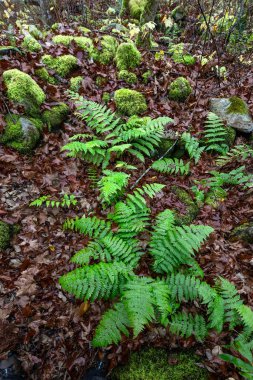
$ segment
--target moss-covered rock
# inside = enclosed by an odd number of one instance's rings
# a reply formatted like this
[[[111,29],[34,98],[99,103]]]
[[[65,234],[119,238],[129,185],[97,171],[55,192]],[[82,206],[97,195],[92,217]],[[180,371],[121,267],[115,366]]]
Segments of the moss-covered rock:
[[[235,129],[229,126],[226,127],[226,132],[227,132],[225,137],[227,145],[230,147],[234,144],[236,136],[236,132]]]
[[[54,23],[53,25],[52,23],[51,30],[55,31],[59,29],[61,27],[61,23]]]
[[[253,222],[249,222],[251,223],[245,223],[235,228],[234,229],[231,234],[230,236],[232,240],[242,240],[248,243],[253,244]]]
[[[4,72],[3,75],[4,82],[7,88],[7,95],[10,100],[16,103],[23,105],[25,109],[28,114],[33,115],[39,113],[40,106],[46,100],[46,95],[36,82],[27,74],[17,69],[12,69]]]
[[[110,102],[111,98],[110,94],[108,92],[104,92],[102,96],[102,101],[107,104],[108,103]]]
[[[43,121],[48,125],[50,129],[54,129],[59,128],[66,119],[68,114],[69,114],[69,108],[66,104],[62,103],[58,105],[54,106],[49,110],[44,111],[43,115]]]
[[[142,77],[144,85],[145,84],[147,84],[151,78],[153,73],[151,70],[146,71],[145,73],[143,73]]]
[[[129,42],[130,43],[124,43],[120,44],[117,50],[116,55],[116,61],[117,67],[119,71],[124,70],[134,69],[135,68],[140,64],[141,60],[141,54],[133,43]]]
[[[90,33],[91,31],[91,30],[85,27],[81,26],[79,26],[78,29],[81,33],[85,34],[85,35]]]
[[[147,0],[123,0],[121,12],[121,15],[127,14],[131,18],[136,20],[140,20],[142,13],[146,4]]]
[[[182,77],[179,77],[171,83],[168,89],[168,94],[170,99],[173,100],[182,102],[186,100],[191,93],[192,91],[192,89],[189,82],[186,78]]]
[[[180,214],[175,210],[176,215],[175,220],[178,225],[186,224],[191,224],[197,216],[199,211],[199,209],[195,202],[193,200],[191,196],[187,191],[180,187],[176,186],[172,186],[171,190],[176,196],[186,207],[186,213],[184,214]]]
[[[72,77],[70,80],[70,90],[76,92],[78,92],[80,89],[82,85],[83,78],[82,76],[78,76],[76,77]]]
[[[22,45],[21,45],[23,49],[24,49],[30,52],[40,52],[42,50],[42,46],[41,45],[32,35],[28,34],[24,37],[24,39]]]
[[[77,58],[72,55],[65,55],[53,58],[51,55],[45,55],[42,57],[42,61],[47,67],[48,68],[54,70],[59,76],[64,77],[68,76],[72,71],[76,69],[78,65],[78,61]]]
[[[115,58],[118,46],[118,42],[117,42],[116,38],[115,38],[111,36],[107,35],[102,37],[101,42],[101,49],[97,50],[94,54],[94,59],[105,65],[109,64],[113,62]]]
[[[230,104],[227,109],[227,113],[232,114],[239,114],[248,115],[248,113],[249,113],[247,104],[240,98],[236,96],[233,96],[229,98]]]
[[[92,41],[90,38],[83,36],[60,35],[59,35],[55,35],[52,39],[52,41],[56,44],[60,44],[65,46],[69,46],[72,42],[75,42],[79,48],[80,48],[83,50],[88,52],[90,56],[93,54],[94,50],[94,46]]]
[[[8,224],[2,221],[0,221],[0,251],[6,250],[5,249],[9,246],[11,238],[11,226]]]
[[[213,208],[215,208],[219,207],[220,203],[224,201],[225,200],[227,196],[227,192],[223,189],[220,187],[214,187],[209,190],[205,198],[205,204],[209,205]]]
[[[98,87],[102,87],[106,85],[108,82],[108,78],[106,77],[100,76],[100,75],[96,77],[96,84]]]
[[[41,131],[43,127],[43,122],[39,119],[21,117],[17,115],[11,114],[6,116],[5,120],[7,124],[6,125],[3,133],[0,137],[0,142],[16,150],[21,153],[26,154],[30,154],[39,142],[41,134]]]
[[[71,42],[72,42],[74,37],[69,35],[56,35],[54,36],[53,36],[52,40],[55,44],[59,44],[67,46],[69,46]]]
[[[57,80],[52,76],[51,76],[46,68],[43,67],[36,70],[35,69],[35,74],[42,80],[47,83],[52,84],[57,84]]]
[[[144,95],[137,91],[128,89],[120,89],[115,92],[115,94],[114,99],[116,104],[117,110],[122,114],[128,116],[136,115],[144,113],[147,110],[147,106],[146,101]]]
[[[112,373],[112,380],[187,380],[208,380],[208,372],[204,369],[196,365],[201,361],[199,357],[190,352],[192,351],[169,354],[166,350],[160,349],[151,348],[131,354],[128,364],[123,367],[116,368]],[[170,359],[173,364],[169,364]]]
[[[130,72],[126,70],[121,70],[118,75],[118,78],[123,81],[127,83],[128,84],[133,84],[137,83],[137,78],[136,74]]]
[[[175,53],[172,55],[172,59],[173,59],[175,63],[181,63],[188,66],[193,65],[196,63],[196,58],[190,54],[179,54]]]

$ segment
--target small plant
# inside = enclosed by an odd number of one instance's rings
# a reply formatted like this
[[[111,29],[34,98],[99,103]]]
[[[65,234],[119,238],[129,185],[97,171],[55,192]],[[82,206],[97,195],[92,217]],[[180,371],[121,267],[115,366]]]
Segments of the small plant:
[[[253,150],[250,146],[246,145],[238,145],[233,148],[225,155],[223,155],[217,158],[216,163],[216,165],[220,166],[224,166],[228,164],[229,163],[236,161],[240,161],[245,160],[250,157],[253,157]]]
[[[127,186],[130,175],[127,174],[122,172],[114,172],[110,170],[106,170],[102,173],[104,174],[103,176],[98,183],[98,187],[100,191],[100,195],[101,197],[102,203],[109,205],[113,202],[118,199],[119,196],[123,194],[126,187]]]
[[[41,207],[42,205],[46,205],[44,206],[48,207],[56,208],[61,207],[68,207],[75,206],[78,202],[75,196],[76,195],[70,194],[72,195],[64,194],[61,198],[57,200],[53,199],[52,198],[50,195],[45,195],[40,197],[36,199],[32,202],[31,201],[30,206]]]
[[[200,147],[199,141],[195,138],[189,133],[188,132],[184,132],[181,137],[181,139],[185,145],[185,149],[186,149],[191,159],[194,159],[195,163],[196,164],[197,164],[201,157],[201,155],[205,149],[204,147]]]
[[[185,175],[189,174],[190,170],[190,164],[188,163],[185,164],[183,160],[181,159],[173,158],[164,158],[153,162],[152,166],[152,170],[153,169],[159,172],[169,174],[176,174]]]
[[[209,112],[205,123],[204,138],[204,142],[206,146],[206,151],[212,151],[225,155],[227,154],[229,148],[226,137],[227,137],[227,133],[226,129],[221,120],[217,115],[211,112]]]
[[[228,185],[240,185],[244,187],[244,188],[251,187],[253,186],[253,175],[251,174],[246,174],[245,171],[245,166],[241,166],[238,168],[233,170],[228,173],[224,173],[215,171],[211,171],[212,177],[202,181],[203,184],[210,187],[222,187]]]

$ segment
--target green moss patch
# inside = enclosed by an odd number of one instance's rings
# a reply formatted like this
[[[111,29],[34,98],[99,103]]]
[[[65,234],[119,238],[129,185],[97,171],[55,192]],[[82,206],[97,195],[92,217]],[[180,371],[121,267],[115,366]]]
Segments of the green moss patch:
[[[186,209],[186,213],[184,214],[180,214],[175,210],[176,215],[175,219],[178,225],[187,224],[191,224],[197,216],[199,211],[199,209],[195,202],[193,200],[191,196],[187,191],[182,188],[177,186],[173,186],[171,190],[184,205],[185,205]]]
[[[153,348],[139,352],[136,352],[131,355],[129,362],[126,366],[115,369],[112,374],[112,380],[187,380],[208,380],[208,375],[207,371],[197,366],[200,361],[199,357],[190,352],[174,354],[170,354],[165,350]]]
[[[49,73],[46,68],[42,67],[44,68],[37,69],[35,72],[36,75],[42,80],[47,83],[52,84],[57,84],[57,80],[52,76]]]
[[[178,54],[176,53],[172,55],[172,59],[173,59],[175,63],[181,63],[188,66],[193,65],[196,63],[196,58],[190,54]]]
[[[133,43],[123,43],[119,45],[119,46],[116,53],[116,61],[117,67],[120,71],[123,70],[127,70],[136,68],[140,63],[141,61],[141,54]]]
[[[220,203],[224,201],[225,200],[227,196],[227,192],[225,190],[220,187],[215,187],[211,189],[210,190],[207,194],[205,200],[205,204],[209,205],[213,208],[215,208],[219,207]]]
[[[118,46],[118,42],[117,41],[114,37],[105,35],[107,36],[102,36],[101,43],[101,49],[97,51],[94,55],[95,60],[97,60],[102,64],[106,65],[112,63],[115,58]]]
[[[244,114],[248,115],[248,109],[247,105],[241,98],[234,96],[229,98],[230,104],[227,110],[227,113],[236,114]]]
[[[192,89],[188,80],[187,79],[183,77],[179,77],[170,84],[168,91],[169,98],[172,100],[179,101],[185,101],[191,93],[192,91]]]
[[[5,250],[9,246],[11,238],[11,226],[8,224],[2,221],[0,221],[0,251],[3,250]]]
[[[116,104],[117,110],[122,114],[128,116],[136,115],[144,113],[147,109],[147,106],[146,101],[144,95],[137,91],[128,89],[120,89],[115,92],[115,94],[114,99]]]
[[[76,92],[78,92],[81,87],[83,79],[83,77],[81,76],[76,76],[78,77],[74,77],[70,79],[70,90]]]
[[[62,103],[60,103],[60,104],[53,107],[49,110],[46,110],[43,114],[43,121],[50,127],[48,128],[54,129],[60,127],[61,125],[66,119],[69,112],[69,108],[66,104]]]
[[[118,78],[128,84],[135,84],[137,82],[137,78],[136,74],[130,72],[126,70],[121,70],[118,75]]]
[[[42,46],[41,45],[32,35],[28,34],[24,37],[24,39],[21,47],[30,52],[40,52],[42,50]]]
[[[7,87],[7,95],[9,99],[15,103],[22,104],[25,108],[27,113],[32,115],[38,113],[40,106],[46,99],[46,95],[36,82],[27,74],[17,69],[12,69],[4,72],[3,75],[4,82]]]
[[[74,70],[78,67],[78,62],[77,58],[72,55],[66,55],[60,56],[55,58],[50,55],[44,55],[42,58],[42,62],[46,65],[48,69],[51,69],[55,71],[58,75],[62,77],[66,77],[68,75]]]

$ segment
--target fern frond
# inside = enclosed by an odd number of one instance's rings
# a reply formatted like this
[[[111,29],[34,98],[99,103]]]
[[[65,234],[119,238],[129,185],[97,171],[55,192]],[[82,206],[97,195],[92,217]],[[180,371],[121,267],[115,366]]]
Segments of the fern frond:
[[[115,167],[118,168],[128,170],[136,170],[137,168],[136,166],[130,165],[123,161],[117,161]]]
[[[175,314],[174,314],[171,319],[170,327],[170,331],[175,334],[188,338],[192,335],[194,335],[198,341],[203,341],[207,333],[207,329],[205,320],[202,316],[198,314],[194,315],[189,313],[180,312]]]
[[[253,157],[253,149],[249,146],[245,144],[243,145],[238,145],[233,148],[225,155],[218,157],[216,161],[216,165],[221,166],[225,166],[225,165],[234,161],[238,161],[239,160],[240,162],[247,159],[249,157]]]
[[[76,298],[93,301],[97,299],[107,299],[112,298],[119,294],[121,288],[129,279],[133,274],[130,268],[121,262],[106,263],[100,262],[102,263],[81,267],[83,268],[78,268],[60,277],[60,284],[64,290],[74,295]]]
[[[251,330],[252,334],[253,332],[253,313],[252,309],[248,306],[244,305],[239,305],[236,309],[239,314],[244,325],[247,330]]]
[[[181,302],[184,300],[185,301],[192,301],[198,298],[199,293],[198,292],[201,283],[200,280],[193,276],[186,275],[182,273],[172,273],[171,275],[166,278],[166,283],[167,283],[170,290],[171,296],[173,300]]]
[[[106,347],[112,343],[117,344],[121,339],[121,335],[122,333],[127,336],[129,336],[128,328],[130,328],[130,323],[126,309],[123,303],[120,302],[115,304],[113,308],[109,310],[103,315],[101,320],[96,330],[95,335],[92,341],[92,345],[95,347]]]
[[[217,152],[221,154],[226,154],[229,148],[227,142],[226,143],[227,139],[226,140],[227,134],[226,128],[223,124],[222,120],[214,113],[213,112],[209,112],[205,124],[204,135],[204,139],[207,151],[213,151]]]
[[[155,170],[161,173],[172,174],[176,174],[185,175],[189,174],[190,170],[190,164],[188,163],[185,164],[183,160],[182,159],[174,158],[164,158],[153,162],[152,167]]]
[[[105,204],[109,205],[116,200],[121,195],[123,191],[126,187],[127,186],[130,175],[127,174],[122,172],[114,172],[110,170],[104,170],[103,175],[104,173],[104,175],[98,183],[98,186],[100,190],[100,194],[102,202],[107,203]]]
[[[111,223],[108,221],[103,220],[96,217],[85,217],[73,219],[68,219],[64,224],[64,228],[67,229],[71,229],[75,231],[79,232],[90,237],[101,237],[105,236],[110,232],[111,228]]]
[[[196,164],[197,164],[201,157],[201,155],[205,149],[205,147],[200,147],[199,141],[195,138],[188,132],[184,132],[181,137],[181,139],[185,145],[185,149],[186,149],[189,155],[189,157],[194,159],[195,163]]]
[[[240,166],[240,167],[233,170],[228,173],[223,173],[215,171],[213,171],[209,172],[214,176],[206,180],[204,180],[204,182],[207,186],[214,187],[221,187],[225,185],[243,185],[245,188],[253,186],[253,175],[251,174],[246,174],[245,171],[245,166]]]
[[[50,200],[51,196],[49,195],[41,196],[40,198],[36,199],[32,202],[31,201],[30,206],[32,206],[41,207],[44,203],[46,206],[47,207],[53,207],[51,208],[57,207],[55,208],[62,207],[68,207],[75,206],[78,202],[75,196],[76,195],[70,194],[71,195],[65,194],[62,197],[57,200],[51,199]]]

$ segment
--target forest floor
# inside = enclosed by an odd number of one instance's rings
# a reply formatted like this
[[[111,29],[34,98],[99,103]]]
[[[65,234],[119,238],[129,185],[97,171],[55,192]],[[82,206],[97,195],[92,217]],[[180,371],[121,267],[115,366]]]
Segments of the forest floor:
[[[61,148],[72,134],[83,132],[83,123],[72,115],[58,132],[45,131],[43,139],[32,156],[23,156],[4,146],[0,145],[0,218],[6,222],[18,223],[22,229],[13,239],[11,248],[0,254],[1,265],[0,276],[0,313],[1,319],[0,340],[1,352],[16,350],[29,379],[75,379],[91,364],[97,353],[90,345],[92,334],[105,308],[105,303],[95,302],[86,310],[85,305],[62,291],[57,279],[72,267],[69,260],[73,253],[82,248],[85,241],[79,234],[63,232],[62,225],[66,217],[85,214],[94,210],[99,216],[104,214],[98,202],[98,193],[90,187],[86,164],[76,159],[66,157]],[[161,61],[156,61],[152,52],[143,51],[143,62],[136,72],[138,77],[150,68],[154,74],[147,86],[139,82],[131,87],[144,93],[148,103],[147,115],[154,117],[169,115],[175,122],[171,129],[181,132],[190,129],[195,134],[201,131],[208,111],[209,97],[228,97],[235,95],[242,97],[253,113],[252,87],[253,83],[253,67],[237,65],[228,57],[223,57],[228,73],[227,81],[220,81],[212,71],[212,67],[204,68],[198,63],[189,67],[175,63],[168,57]],[[247,304],[253,306],[253,287],[252,270],[253,264],[252,245],[227,239],[233,228],[253,217],[253,189],[244,191],[237,186],[229,190],[228,196],[216,210],[205,205],[193,223],[211,225],[216,230],[200,252],[198,259],[208,281],[212,284],[215,277],[222,276],[232,281]],[[193,338],[183,339],[164,334],[155,326],[151,326],[135,340],[125,339],[119,346],[109,348],[110,368],[125,361],[129,352],[145,345],[158,346],[174,349],[180,347],[194,347],[216,379],[239,378],[232,368],[213,355],[212,350],[216,347],[228,343],[229,335],[212,333],[202,345],[197,344]],[[69,48],[52,45],[50,33],[43,45],[43,54],[48,53],[57,56],[70,53],[78,57],[81,66],[73,75],[82,75],[85,79],[80,93],[91,100],[101,102],[103,92],[113,93],[117,88],[128,87],[118,80],[115,65],[103,66],[90,62],[84,53],[75,46]],[[204,153],[199,163],[193,167],[190,177],[165,176],[151,170],[144,178],[144,182],[157,182],[166,184],[163,194],[150,205],[154,214],[166,208],[176,208],[183,213],[185,206],[171,193],[171,187],[176,184],[188,190],[194,185],[193,180],[207,177],[207,173],[216,168],[214,156]],[[63,192],[76,194],[81,206],[72,210],[28,207],[31,201],[43,194],[56,195]],[[10,68],[17,68],[35,77],[35,71],[40,65],[41,54],[27,54],[23,56],[16,54],[0,59],[0,90],[3,90],[2,73]],[[188,78],[194,89],[194,93],[185,104],[169,101],[166,95],[168,84],[180,75]],[[46,93],[48,102],[66,102],[74,109],[67,96],[68,80],[56,86],[37,80]],[[131,181],[135,181],[148,167],[137,162],[138,168]],[[108,78],[108,83],[101,88],[95,84],[98,75]],[[253,158],[245,162],[247,169],[253,171]],[[5,101],[0,105],[3,116],[8,112]],[[246,137],[237,135],[236,144],[246,142]],[[75,34],[75,30],[66,27],[64,34]],[[12,112],[16,107],[10,105]],[[235,168],[232,163],[228,169]],[[109,107],[114,108],[112,101]],[[3,46],[8,44],[2,40]]]

